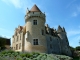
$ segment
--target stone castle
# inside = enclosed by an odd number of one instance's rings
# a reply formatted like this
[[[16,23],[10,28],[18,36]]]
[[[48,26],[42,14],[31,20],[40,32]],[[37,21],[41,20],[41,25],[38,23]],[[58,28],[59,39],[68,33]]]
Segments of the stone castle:
[[[25,16],[25,25],[23,26],[17,26],[19,27],[15,29],[15,32],[13,36],[12,37],[13,42],[12,43],[12,47],[14,51],[19,51],[32,52],[36,52],[47,53],[52,54],[50,53],[57,54],[65,54],[71,56],[71,52],[69,46],[69,44],[65,29],[63,26],[63,28],[59,25],[57,30],[53,28],[50,28],[47,23],[45,26],[46,18],[45,13],[42,13],[39,8],[35,5],[30,9],[32,10],[27,9],[27,12]]]

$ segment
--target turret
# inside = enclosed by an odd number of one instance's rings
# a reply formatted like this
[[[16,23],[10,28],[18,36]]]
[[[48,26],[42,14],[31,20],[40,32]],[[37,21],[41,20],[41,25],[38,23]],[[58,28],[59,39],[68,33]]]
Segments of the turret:
[[[59,24],[57,31],[58,33],[63,31],[60,25]]]
[[[45,13],[42,13],[39,8],[35,5],[30,9],[32,10],[27,9],[27,12],[25,16],[25,21],[26,23],[28,19],[29,20],[31,18],[36,17],[40,18],[45,21]]]
[[[46,42],[47,44],[45,36],[45,14],[41,12],[41,10],[35,5],[30,9],[32,10],[28,10],[27,14],[26,12],[25,21],[26,30],[25,39],[25,51],[36,52],[34,51],[39,52],[44,52],[44,53],[48,50],[46,49],[47,47]]]
[[[60,25],[59,24],[57,31],[58,35],[61,39],[65,39],[66,35],[64,26],[62,29]]]
[[[62,28],[63,32],[66,32],[64,27]]]

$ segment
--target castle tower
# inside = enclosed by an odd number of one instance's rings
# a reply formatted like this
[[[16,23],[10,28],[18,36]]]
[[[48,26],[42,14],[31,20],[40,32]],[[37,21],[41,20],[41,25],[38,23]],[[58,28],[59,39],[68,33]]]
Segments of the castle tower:
[[[58,35],[61,39],[65,39],[66,35],[65,28],[61,28],[61,26],[59,24],[57,31]]]
[[[60,40],[61,52],[63,54],[67,54],[65,55],[71,56],[71,52],[69,46],[68,38],[67,37],[66,32],[64,26],[62,29],[59,25],[58,27],[58,31],[57,29],[58,36],[59,36],[61,40]]]
[[[42,52],[46,53],[48,51],[46,50],[47,48],[45,34],[45,14],[41,12],[39,8],[35,5],[30,9],[32,10],[28,10],[26,15],[25,16],[25,24],[26,28],[25,41],[25,49],[23,50],[30,52]]]

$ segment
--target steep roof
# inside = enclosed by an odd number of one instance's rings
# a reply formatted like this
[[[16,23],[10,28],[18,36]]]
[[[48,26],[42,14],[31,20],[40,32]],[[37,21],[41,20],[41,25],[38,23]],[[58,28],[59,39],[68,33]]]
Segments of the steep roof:
[[[36,4],[31,8],[31,10],[29,11],[36,12],[41,12],[39,8],[38,8]]]
[[[59,24],[57,31],[58,32],[62,32],[62,29],[60,25]]]

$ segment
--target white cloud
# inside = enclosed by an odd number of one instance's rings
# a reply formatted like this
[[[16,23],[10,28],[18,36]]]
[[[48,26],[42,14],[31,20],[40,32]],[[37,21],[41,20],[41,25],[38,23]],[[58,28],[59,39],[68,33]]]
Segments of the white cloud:
[[[72,7],[72,13],[70,14],[72,18],[73,17],[77,17],[80,13],[80,4],[75,3],[76,1],[79,2],[77,0],[73,0],[65,7],[68,8],[70,7],[70,10]]]
[[[73,12],[72,15],[72,17],[75,17],[79,14],[77,12]]]
[[[80,34],[80,30],[69,30],[71,31],[67,31],[68,38],[69,37],[79,34]]]
[[[20,0],[8,0],[17,8],[21,8],[22,6],[22,4]]]
[[[75,8],[75,12],[72,13],[72,17],[77,17],[80,13],[80,5],[77,5]]]
[[[73,0],[65,7],[68,8],[72,5],[70,4],[72,4],[77,0]]]
[[[29,7],[33,5],[33,2],[30,0],[1,0],[4,2],[9,5],[11,4],[15,7],[17,8],[21,8],[26,9],[24,8]]]
[[[77,6],[77,11],[80,12],[80,5]]]
[[[1,0],[4,2],[9,5],[11,4],[15,6],[17,8],[21,8],[21,4],[20,0]]]

